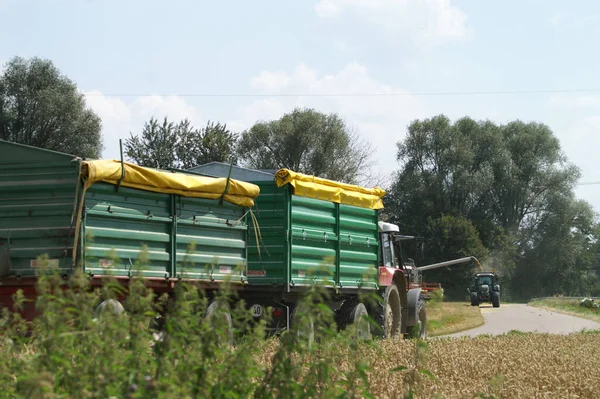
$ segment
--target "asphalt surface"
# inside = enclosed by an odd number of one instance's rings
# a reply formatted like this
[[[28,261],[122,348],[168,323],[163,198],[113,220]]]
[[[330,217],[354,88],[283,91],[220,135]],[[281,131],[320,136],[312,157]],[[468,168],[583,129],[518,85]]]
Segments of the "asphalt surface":
[[[506,333],[512,330],[517,330],[525,332],[536,332],[558,334],[567,334],[580,331],[584,329],[600,329],[600,323],[586,319],[546,310],[522,304],[502,304],[498,309],[491,306],[481,305],[481,312],[485,320],[485,324],[479,327],[457,333],[444,336],[447,337],[476,336],[482,334],[486,334],[497,335]]]

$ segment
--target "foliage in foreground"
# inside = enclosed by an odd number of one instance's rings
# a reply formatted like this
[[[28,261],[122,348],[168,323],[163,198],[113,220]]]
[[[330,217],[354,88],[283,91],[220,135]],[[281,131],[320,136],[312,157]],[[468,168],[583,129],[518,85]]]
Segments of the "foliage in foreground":
[[[305,305],[315,324],[315,341],[311,346],[301,332],[308,321],[305,316],[295,321],[297,328],[276,338],[264,339],[264,323],[241,335],[250,325],[248,312],[239,307],[232,309],[234,324],[234,346],[226,344],[227,329],[219,316],[207,319],[203,317],[209,301],[202,291],[184,283],[177,287],[177,302],[162,298],[154,302],[153,293],[144,287],[140,279],[133,279],[130,297],[124,302],[126,313],[96,312],[96,305],[103,299],[118,297],[122,290],[114,281],[97,290],[89,290],[87,277],[78,274],[66,281],[56,274],[40,278],[36,306],[45,312],[30,325],[31,335],[27,336],[25,323],[16,313],[8,312],[3,315],[0,348],[0,389],[4,397],[25,398],[263,398],[280,397],[293,398],[416,397],[420,398],[509,397],[589,397],[600,390],[600,372],[594,363],[600,354],[600,334],[592,332],[567,336],[523,333],[512,333],[500,337],[418,340],[393,340],[358,342],[353,338],[351,329],[339,335],[333,326],[333,316],[328,307],[310,304],[321,299],[323,294],[317,288],[311,292]],[[168,308],[164,332],[159,334],[147,328],[159,307]],[[217,299],[233,298],[233,293],[225,288]],[[19,295],[18,308],[24,305],[23,297]]]
[[[214,300],[221,305],[215,314],[205,317],[211,299],[202,290],[183,283],[178,285],[174,301],[165,296],[155,300],[153,292],[145,287],[141,278],[134,278],[130,284],[130,294],[123,302],[125,313],[97,311],[100,301],[119,298],[124,290],[115,280],[98,289],[91,290],[87,276],[78,273],[65,281],[58,273],[40,275],[35,306],[43,313],[28,326],[17,312],[4,312],[2,322],[2,341],[0,345],[0,389],[5,395],[20,398],[110,398],[172,398],[369,397],[369,388],[364,358],[359,355],[360,344],[350,338],[351,328],[344,335],[335,332],[333,313],[328,307],[310,304],[318,302],[321,294],[317,288],[310,292],[304,305],[308,311],[294,322],[300,330],[291,330],[277,338],[265,339],[265,323],[251,323],[249,313],[240,301],[231,311],[235,329],[230,330],[221,312],[235,295],[227,284]],[[298,334],[307,323],[306,314],[312,315],[318,344],[311,344],[304,334]],[[160,308],[167,310],[162,333],[149,328]],[[27,304],[22,295],[17,295],[17,310]],[[231,332],[233,336],[233,347],[227,338]]]

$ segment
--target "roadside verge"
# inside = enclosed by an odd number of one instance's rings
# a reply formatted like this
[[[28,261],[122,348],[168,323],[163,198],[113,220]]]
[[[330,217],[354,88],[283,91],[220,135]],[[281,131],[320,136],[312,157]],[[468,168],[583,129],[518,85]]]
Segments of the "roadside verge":
[[[428,327],[428,335],[432,337],[456,333],[478,327],[484,324],[484,319],[479,308],[471,306],[467,303],[461,302],[432,302],[427,305]]]
[[[596,308],[587,308],[579,305],[581,299],[569,298],[562,298],[559,297],[555,298],[545,298],[535,299],[527,304],[531,306],[547,310],[595,321],[600,323],[600,309]]]

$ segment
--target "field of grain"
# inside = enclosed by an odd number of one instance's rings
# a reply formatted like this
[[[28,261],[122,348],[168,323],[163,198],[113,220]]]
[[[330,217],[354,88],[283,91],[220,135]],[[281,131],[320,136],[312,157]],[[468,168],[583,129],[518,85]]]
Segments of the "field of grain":
[[[415,341],[380,341],[377,347],[361,346],[357,354],[345,348],[335,358],[340,377],[358,356],[366,361],[368,366],[367,374],[371,393],[375,398],[401,398],[411,389],[416,398],[427,398],[597,398],[600,394],[600,370],[597,361],[600,355],[600,333],[580,333],[569,335],[528,334],[515,332],[504,336],[452,339],[434,339],[417,349]],[[267,350],[261,358],[261,362],[267,363],[273,353]]]
[[[434,340],[428,343],[427,359],[420,367],[431,371],[435,379],[421,375],[422,386],[414,388],[421,393],[418,397],[471,398],[480,393],[501,398],[592,398],[600,396],[600,371],[597,360],[600,355],[600,334],[575,334],[567,336],[532,334],[493,337]],[[384,342],[381,346],[387,354],[379,356],[372,364],[373,369],[370,380],[374,396],[381,398],[398,397],[406,388],[401,374],[387,375],[386,370],[414,358],[414,342]]]

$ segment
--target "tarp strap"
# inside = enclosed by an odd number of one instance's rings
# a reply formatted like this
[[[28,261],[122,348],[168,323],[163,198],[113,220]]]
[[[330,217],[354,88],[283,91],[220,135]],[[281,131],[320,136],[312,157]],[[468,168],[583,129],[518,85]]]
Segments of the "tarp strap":
[[[81,199],[77,207],[76,217],[76,221],[73,248],[72,257],[73,267],[76,267],[76,259],[77,251],[79,243],[79,236],[81,225],[83,207],[85,200],[85,195],[87,188],[87,179],[82,176],[81,178],[83,185],[83,187],[81,195]],[[79,181],[76,183],[79,184]]]

